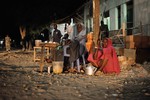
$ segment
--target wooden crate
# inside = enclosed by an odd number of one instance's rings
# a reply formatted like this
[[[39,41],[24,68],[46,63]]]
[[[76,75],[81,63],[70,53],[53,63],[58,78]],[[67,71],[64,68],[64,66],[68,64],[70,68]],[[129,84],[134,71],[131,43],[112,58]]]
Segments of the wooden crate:
[[[124,49],[124,56],[128,58],[129,61],[129,57],[132,63],[135,59],[136,64],[137,63],[144,63],[145,61],[149,62],[150,60],[150,48],[139,48],[135,49]]]
[[[150,48],[150,36],[146,36],[136,35],[128,35],[130,36],[126,36],[126,43],[125,44],[127,49],[131,49],[140,48]]]
[[[137,42],[135,43],[140,42],[142,41],[140,40],[142,40],[140,35],[128,35],[130,36],[126,36],[126,42]]]

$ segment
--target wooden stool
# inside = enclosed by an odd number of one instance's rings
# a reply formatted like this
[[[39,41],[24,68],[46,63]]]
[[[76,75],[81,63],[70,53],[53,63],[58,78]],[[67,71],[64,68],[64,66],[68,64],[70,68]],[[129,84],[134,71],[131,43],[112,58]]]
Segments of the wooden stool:
[[[36,61],[38,61],[40,60],[41,59],[36,57],[37,55],[37,50],[40,50],[41,52],[41,47],[34,46],[34,50],[33,59],[34,63]],[[50,54],[49,51],[49,48],[47,47],[45,47],[46,53],[47,58]]]

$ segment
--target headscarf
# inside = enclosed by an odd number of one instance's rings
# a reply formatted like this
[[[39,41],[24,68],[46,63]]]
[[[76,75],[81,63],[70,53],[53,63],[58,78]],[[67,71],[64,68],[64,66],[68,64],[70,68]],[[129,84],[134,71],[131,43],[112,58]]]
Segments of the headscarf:
[[[87,34],[87,37],[86,48],[88,52],[91,50],[93,43],[93,32],[91,32]]]
[[[114,68],[113,66],[114,69],[114,72],[118,74],[120,73],[120,67],[118,59],[115,48],[113,46],[112,41],[109,37],[108,39],[107,37],[108,43],[107,47],[110,47],[112,51],[113,64]]]

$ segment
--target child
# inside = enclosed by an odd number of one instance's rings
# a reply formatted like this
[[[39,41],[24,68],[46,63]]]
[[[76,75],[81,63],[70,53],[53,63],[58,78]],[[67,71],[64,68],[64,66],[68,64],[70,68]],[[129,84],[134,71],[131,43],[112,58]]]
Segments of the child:
[[[6,51],[9,52],[10,51],[10,47],[12,46],[10,46],[11,38],[10,39],[9,35],[6,35],[5,39],[5,43]]]

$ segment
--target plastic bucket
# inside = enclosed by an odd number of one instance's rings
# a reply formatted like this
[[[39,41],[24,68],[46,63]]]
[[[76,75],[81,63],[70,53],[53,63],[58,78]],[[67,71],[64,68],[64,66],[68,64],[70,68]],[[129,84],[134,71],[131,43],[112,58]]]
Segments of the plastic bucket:
[[[53,69],[53,73],[58,74],[63,72],[63,61],[53,61],[52,63]]]

